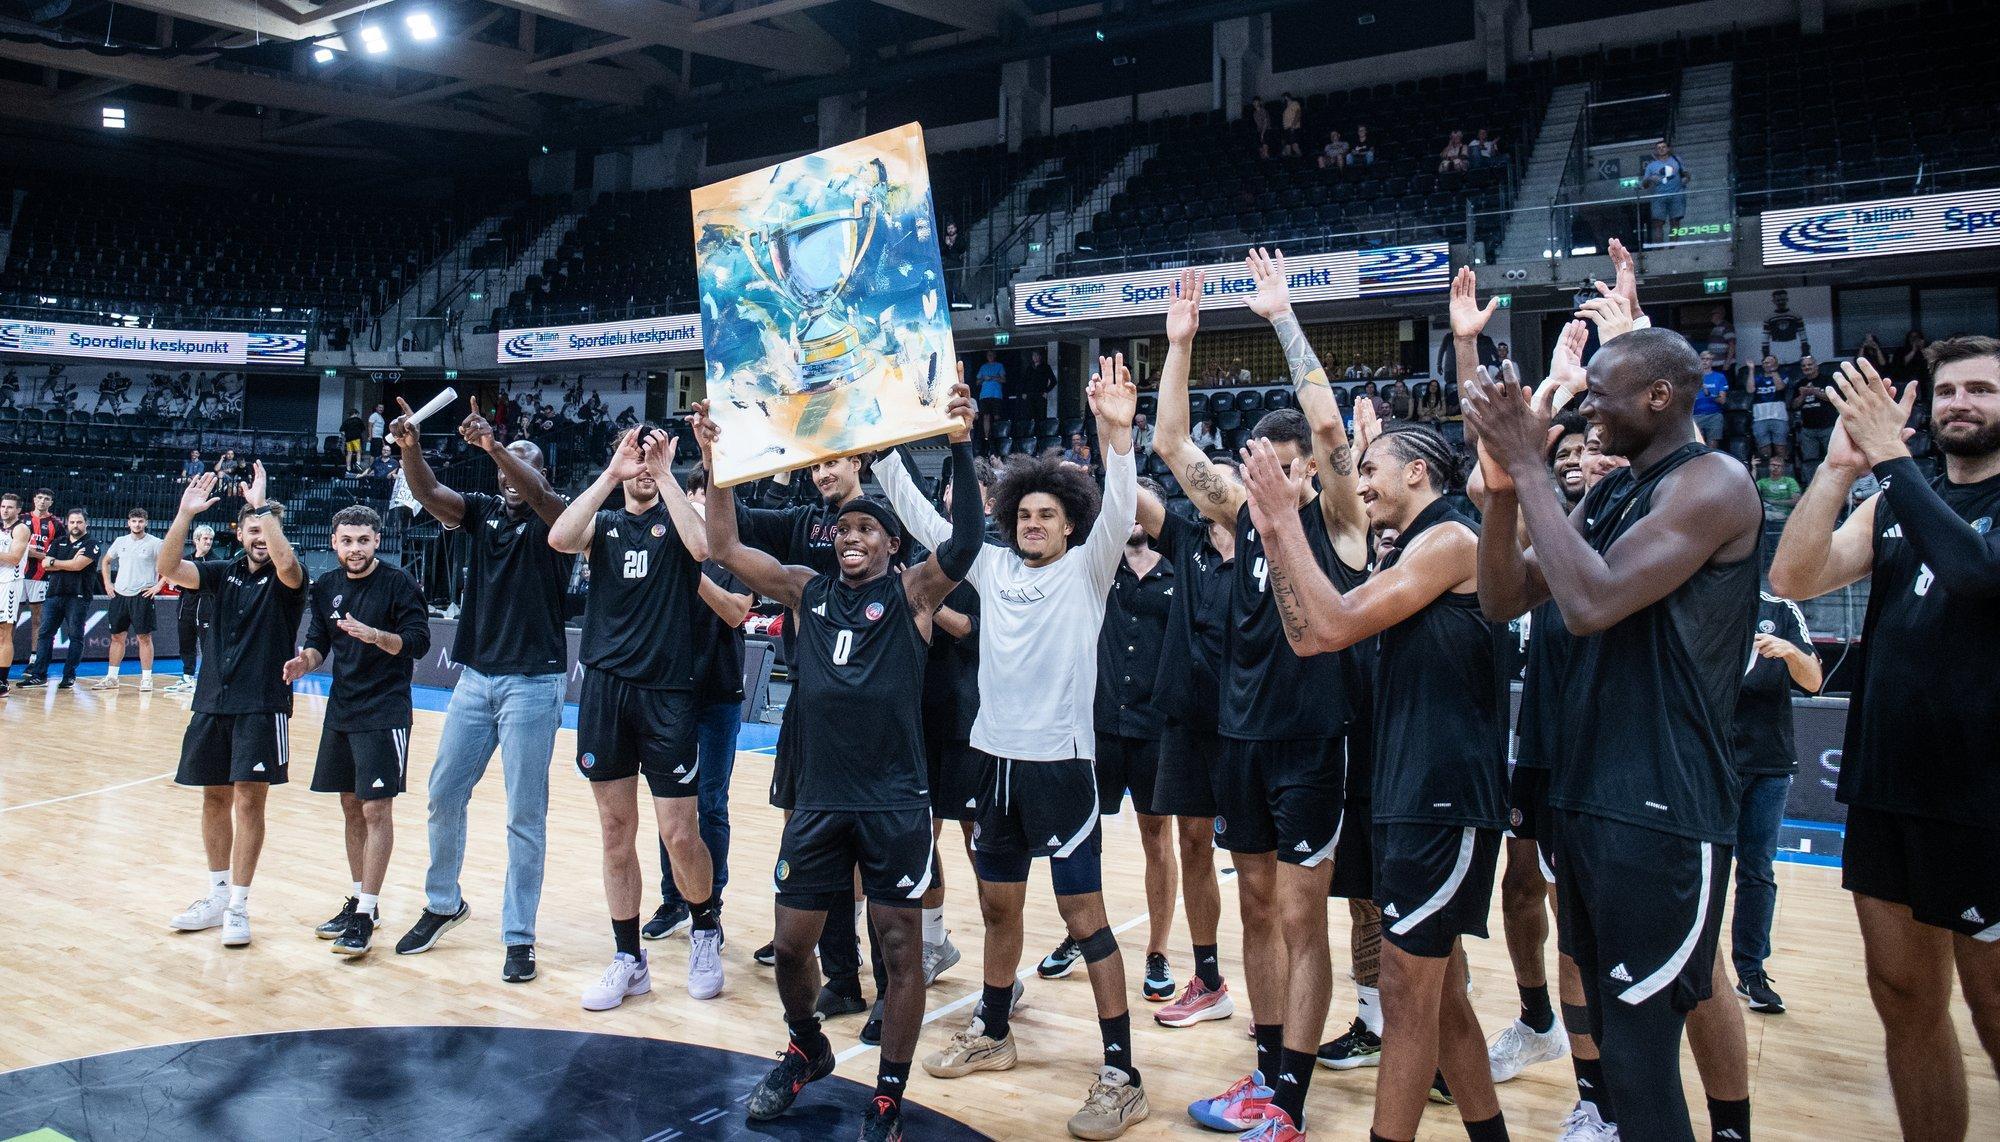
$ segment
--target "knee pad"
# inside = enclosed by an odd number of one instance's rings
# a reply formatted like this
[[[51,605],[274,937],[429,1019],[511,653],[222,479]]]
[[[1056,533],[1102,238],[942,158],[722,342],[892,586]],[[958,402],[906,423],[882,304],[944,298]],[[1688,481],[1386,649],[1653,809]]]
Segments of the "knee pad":
[[[1054,895],[1061,896],[1092,894],[1101,892],[1101,854],[1094,837],[1082,844],[1067,857],[1050,857],[1050,869]]]
[[[1116,938],[1107,925],[1079,941],[1077,945],[1086,963],[1095,963],[1117,954],[1118,948]]]
[[[1588,1007],[1563,1003],[1561,1007],[1562,1020],[1568,1033],[1584,1035],[1594,1035]]]

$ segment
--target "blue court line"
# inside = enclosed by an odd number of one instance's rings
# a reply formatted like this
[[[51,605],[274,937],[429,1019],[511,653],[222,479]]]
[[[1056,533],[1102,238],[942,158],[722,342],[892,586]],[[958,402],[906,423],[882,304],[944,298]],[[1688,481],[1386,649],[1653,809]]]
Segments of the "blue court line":
[[[1786,818],[1780,823],[1784,826],[1803,830],[1834,833],[1844,836],[1845,828],[1843,824]]]

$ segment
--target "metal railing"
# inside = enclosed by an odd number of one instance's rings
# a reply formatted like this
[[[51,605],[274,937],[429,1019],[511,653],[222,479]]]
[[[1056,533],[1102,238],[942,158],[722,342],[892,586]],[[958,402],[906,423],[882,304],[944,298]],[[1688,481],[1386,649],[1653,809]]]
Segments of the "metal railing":
[[[1818,172],[1835,177],[1816,178],[1799,186],[1765,188],[1738,192],[1735,197],[1738,212],[1750,215],[1783,206],[1837,205],[1849,201],[1924,195],[2000,185],[2000,164],[1954,167],[1933,165],[1918,155],[1914,168],[1890,174],[1858,177],[1839,177],[1839,166]]]
[[[24,301],[20,298],[37,296],[30,294],[10,294],[10,299],[0,299],[0,318],[120,328],[196,331],[282,333],[307,337],[309,349],[319,334],[321,311],[314,308],[263,307],[269,312],[258,317],[236,317],[197,313],[175,314],[172,310],[200,310],[200,306],[126,305],[110,302],[72,306],[59,299]]]

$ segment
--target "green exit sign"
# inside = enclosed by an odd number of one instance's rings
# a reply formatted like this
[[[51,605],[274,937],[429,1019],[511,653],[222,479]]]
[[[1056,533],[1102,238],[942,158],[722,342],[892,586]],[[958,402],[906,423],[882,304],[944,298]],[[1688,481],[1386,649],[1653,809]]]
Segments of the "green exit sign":
[[[995,346],[1005,346],[1009,344],[1011,340],[1011,334],[1006,331],[996,331],[994,334],[994,342]]]
[[[1625,177],[1618,182],[1621,189],[1633,189],[1639,187],[1641,179],[1637,177]]]
[[[334,368],[325,368],[322,373],[322,377],[330,379],[338,377],[338,371]]]
[[[1720,295],[1729,293],[1729,278],[1723,277],[1704,279],[1703,284],[1704,293],[1710,295]]]
[[[1512,298],[1512,294],[1498,294],[1495,299],[1499,308],[1511,308]]]
[[[444,373],[444,379],[448,381],[454,381],[458,379],[458,374],[457,370],[446,370]]]

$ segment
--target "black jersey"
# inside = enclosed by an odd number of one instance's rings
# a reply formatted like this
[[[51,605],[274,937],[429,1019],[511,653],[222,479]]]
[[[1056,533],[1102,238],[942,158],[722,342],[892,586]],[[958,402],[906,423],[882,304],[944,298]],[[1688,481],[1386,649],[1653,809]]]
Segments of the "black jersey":
[[[927,647],[916,626],[900,574],[891,573],[854,587],[835,574],[820,574],[806,584],[798,611],[794,687],[786,721],[799,725],[796,810],[886,810],[930,807],[921,715]]]
[[[742,628],[729,626],[704,603],[702,609],[708,626],[700,638],[700,662],[697,669],[696,702],[700,705],[743,701],[744,635]],[[738,595],[753,593],[719,562],[710,561],[703,565],[703,574],[727,593]]]
[[[948,594],[941,606],[967,616],[973,622],[973,629],[965,638],[955,638],[934,624],[927,659],[924,688],[924,718],[927,726],[935,726],[938,740],[959,743],[969,742],[971,730],[979,709],[978,677],[980,600],[976,591],[968,584],[961,582]]]
[[[665,503],[657,501],[651,509],[636,515],[624,510],[601,510],[596,514],[589,560],[591,578],[580,647],[581,662],[643,688],[692,690],[701,656],[701,644],[710,629],[701,618],[712,613],[699,596],[700,565],[683,544]]]
[[[305,645],[329,660],[332,678],[324,721],[325,728],[345,732],[409,728],[412,723],[411,685],[414,665],[430,648],[429,622],[420,587],[404,569],[379,562],[370,574],[355,580],[340,566],[323,574],[310,585]],[[399,635],[403,641],[402,651],[393,655],[350,636],[338,625],[343,618],[353,618],[364,625]]]
[[[1746,775],[1794,774],[1797,770],[1792,701],[1793,683],[1785,661],[1758,656],[1752,646],[1734,714],[1733,753],[1738,773]],[[1756,632],[1783,639],[1811,654],[1814,648],[1802,613],[1792,601],[1762,592],[1756,619]]]
[[[1220,677],[1227,652],[1233,560],[1224,560],[1210,542],[1207,521],[1168,510],[1153,545],[1175,568],[1175,587],[1168,610],[1152,697],[1153,708],[1161,715],[1207,735],[1216,733],[1220,704]]]
[[[1476,593],[1446,592],[1406,619],[1380,633],[1373,688],[1374,740],[1383,744],[1373,775],[1373,818],[1374,823],[1420,822],[1497,829],[1507,826],[1507,682],[1500,657],[1506,627],[1483,618]],[[1440,499],[1425,507],[1379,564],[1390,568],[1425,530],[1456,523],[1477,532],[1472,522]]]
[[[1563,728],[1563,696],[1564,675],[1573,638],[1565,624],[1558,604],[1552,598],[1537,606],[1528,616],[1522,690],[1516,735],[1515,764],[1530,768],[1546,769],[1551,766]]]
[[[465,511],[458,529],[465,544],[465,585],[452,655],[459,664],[488,675],[558,674],[567,668],[567,647],[563,616],[564,593],[574,558],[549,547],[550,526],[532,511],[510,512],[501,497],[476,493],[464,494]]]
[[[2000,646],[2000,600],[1957,597],[1938,583],[1906,536],[1886,495],[1877,499],[1873,543],[1873,572],[1863,630],[1861,674],[1853,688],[1837,795],[1845,804],[1989,828],[2000,826],[2000,674],[1987,656]],[[2000,476],[1970,485],[1953,484],[1941,476],[1930,485],[1954,513],[1985,534],[2000,517]]]
[[[1718,844],[1735,844],[1740,787],[1731,752],[1732,722],[1756,614],[1760,563],[1755,551],[1738,563],[1704,566],[1664,598],[1636,612],[1603,633],[1574,639],[1560,703],[1566,712],[1551,773],[1550,802],[1554,806]],[[1692,442],[1641,473],[1622,467],[1602,479],[1584,499],[1585,537],[1595,551],[1606,552],[1650,509],[1661,480],[1712,449]]]
[[[1158,739],[1163,721],[1152,700],[1167,629],[1167,619],[1178,585],[1174,564],[1162,555],[1143,577],[1134,572],[1121,556],[1107,600],[1105,617],[1099,632],[1093,728],[1097,733],[1146,740]]]
[[[214,602],[213,620],[204,631],[193,711],[198,713],[230,715],[292,712],[292,690],[282,677],[283,664],[291,658],[306,598],[306,585],[295,588],[284,585],[271,561],[253,571],[246,556],[232,561],[206,561],[196,564],[200,591]]]
[[[1231,590],[1229,648],[1222,681],[1221,736],[1243,740],[1324,740],[1340,736],[1352,713],[1346,689],[1356,667],[1351,652],[1298,657],[1285,637],[1278,609],[1268,590],[1269,571],[1264,549],[1246,505],[1239,509]],[[1352,589],[1365,579],[1365,570],[1345,567],[1336,554],[1317,499],[1299,509],[1300,518],[1316,561],[1341,593]]]

